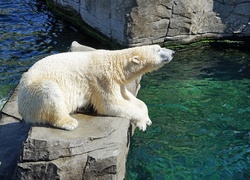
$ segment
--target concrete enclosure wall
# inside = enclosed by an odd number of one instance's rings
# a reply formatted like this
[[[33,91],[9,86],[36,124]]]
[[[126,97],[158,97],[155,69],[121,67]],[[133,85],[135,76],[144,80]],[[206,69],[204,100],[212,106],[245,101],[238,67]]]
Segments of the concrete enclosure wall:
[[[52,1],[56,4],[66,8],[70,8],[76,10],[80,15],[84,22],[85,22],[109,38],[124,45],[131,46],[156,43],[173,40],[181,42],[189,42],[206,37],[216,38],[232,36],[250,36],[250,0],[100,0],[47,0]]]

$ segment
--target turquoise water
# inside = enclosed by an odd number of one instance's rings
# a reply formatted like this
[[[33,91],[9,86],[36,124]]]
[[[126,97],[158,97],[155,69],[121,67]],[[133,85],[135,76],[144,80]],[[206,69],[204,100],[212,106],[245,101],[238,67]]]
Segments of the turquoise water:
[[[139,98],[143,100],[148,106],[153,125],[149,127],[146,132],[136,131],[132,139],[127,164],[127,179],[201,179],[250,179],[250,108],[249,104],[250,100],[250,52],[231,48],[222,49],[218,47],[210,46],[209,47],[191,48],[191,50],[178,51],[173,61],[158,71],[145,75],[141,83],[142,87],[139,93]],[[0,53],[0,109],[16,86],[22,73],[38,60],[50,54],[67,51],[72,41],[76,40],[81,43],[96,48],[107,48],[107,45],[97,42],[85,35],[78,33],[77,30],[50,12],[43,1],[19,0],[0,1]]]
[[[250,179],[250,78],[250,52],[233,49],[221,49],[209,47],[203,47],[193,50],[189,50],[177,53],[173,61],[158,71],[151,74],[145,75],[141,83],[142,87],[138,95],[148,106],[150,116],[153,122],[152,126],[148,128],[146,132],[142,132],[136,131],[132,139],[130,152],[128,157],[127,168],[128,172],[127,179],[236,179]]]

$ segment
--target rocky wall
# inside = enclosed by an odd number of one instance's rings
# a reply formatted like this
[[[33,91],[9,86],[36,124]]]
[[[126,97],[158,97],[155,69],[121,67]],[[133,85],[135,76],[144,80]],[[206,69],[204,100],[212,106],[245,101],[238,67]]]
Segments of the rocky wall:
[[[83,21],[109,38],[124,45],[129,46],[157,43],[167,43],[172,41],[186,43],[205,38],[217,38],[234,36],[239,37],[250,36],[250,0],[165,0],[104,0],[100,1],[96,0],[47,0],[67,9],[71,9],[79,13]]]

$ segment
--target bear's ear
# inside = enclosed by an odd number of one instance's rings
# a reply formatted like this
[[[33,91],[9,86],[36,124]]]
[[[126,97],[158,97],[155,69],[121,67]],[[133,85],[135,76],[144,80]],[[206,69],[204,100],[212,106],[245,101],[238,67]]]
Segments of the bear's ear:
[[[137,64],[141,63],[140,62],[140,57],[138,56],[133,56],[132,59],[133,62]]]

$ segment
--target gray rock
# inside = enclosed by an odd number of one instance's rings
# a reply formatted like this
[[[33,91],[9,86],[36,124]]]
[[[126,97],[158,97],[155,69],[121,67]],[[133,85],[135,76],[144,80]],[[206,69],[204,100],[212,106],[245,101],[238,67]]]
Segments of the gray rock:
[[[147,0],[139,0],[135,1],[123,0],[105,0],[101,2],[96,0],[88,1],[79,1],[65,0],[61,1],[53,0],[47,0],[54,3],[52,8],[59,6],[68,10],[70,7],[73,11],[77,11],[81,19],[96,30],[113,40],[127,46],[135,46],[156,43],[163,43],[169,40],[186,43],[205,38],[218,38],[230,36],[250,36],[250,25],[249,21],[250,17],[250,0],[174,0],[157,0],[153,1]]]
[[[89,51],[93,51],[97,49],[91,48],[91,47],[79,44],[77,41],[73,41],[69,49],[69,52],[74,52]]]
[[[124,179],[125,175],[125,166],[131,133],[130,121],[128,119],[113,117],[103,117],[91,116],[80,114],[76,114],[72,116],[78,120],[79,120],[79,126],[73,131],[66,131],[58,129],[46,127],[32,127],[28,137],[24,143],[20,161],[17,166],[16,178],[19,179],[25,178],[30,179],[35,178],[40,179],[44,178],[47,179],[51,177],[55,179]]]

